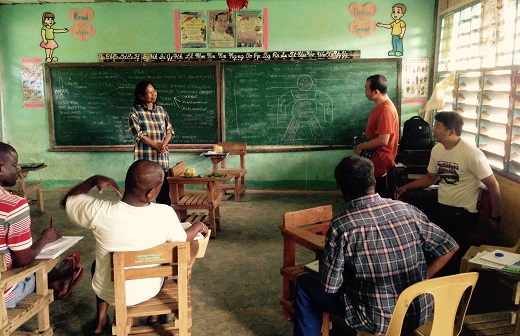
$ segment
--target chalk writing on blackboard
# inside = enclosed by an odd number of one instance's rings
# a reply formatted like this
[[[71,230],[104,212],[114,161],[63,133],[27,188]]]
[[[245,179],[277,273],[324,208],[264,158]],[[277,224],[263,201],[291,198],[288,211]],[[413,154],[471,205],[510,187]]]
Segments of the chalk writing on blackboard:
[[[225,141],[247,142],[248,146],[261,146],[323,147],[352,146],[353,137],[365,131],[368,115],[375,105],[365,97],[364,86],[367,77],[376,73],[385,74],[389,83],[388,94],[397,107],[400,96],[400,59],[378,60],[314,61],[282,62],[232,63],[224,65],[224,109]]]
[[[47,66],[48,92],[52,92],[52,107],[49,111],[51,137],[51,148],[60,147],[73,147],[106,146],[111,147],[130,146],[134,143],[128,128],[128,117],[134,98],[135,85],[142,80],[150,80],[158,91],[158,104],[163,106],[168,113],[176,134],[169,144],[176,145],[199,144],[211,144],[218,141],[218,126],[216,65],[205,63],[199,66],[183,65],[165,65],[144,66],[131,63],[115,65],[95,63],[89,64],[59,64]]]

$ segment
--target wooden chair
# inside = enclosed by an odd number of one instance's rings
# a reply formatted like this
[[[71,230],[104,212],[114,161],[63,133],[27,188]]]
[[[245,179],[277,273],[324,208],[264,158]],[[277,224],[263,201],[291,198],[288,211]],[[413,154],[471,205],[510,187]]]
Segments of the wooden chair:
[[[166,331],[175,330],[173,334],[181,336],[191,335],[191,298],[188,283],[189,274],[188,267],[191,255],[189,242],[182,242],[178,243],[165,243],[146,250],[126,252],[115,252],[112,255],[115,296],[115,322],[112,327],[112,334],[118,336],[144,333],[161,335]],[[126,306],[125,280],[152,278],[154,277],[168,277],[163,287],[156,296],[144,302],[131,306]],[[171,314],[175,314],[173,319],[165,324],[149,326],[132,326],[133,318],[154,315]],[[146,266],[136,268],[132,266]]]
[[[400,294],[390,321],[386,336],[400,336],[403,322],[408,308],[415,297],[422,294],[427,293],[433,296],[435,308],[434,313],[423,326],[414,331],[414,335],[447,336],[452,336],[459,335],[462,329],[465,315],[472,293],[478,278],[478,273],[472,272],[436,278],[425,280],[408,287]],[[358,332],[357,336],[371,336],[373,335],[365,332]]]
[[[188,210],[207,210],[209,215],[205,223],[211,230],[212,237],[216,237],[216,231],[220,229],[220,204],[222,200],[222,193],[219,187],[217,179],[206,177],[184,177],[185,166],[184,162],[179,162],[173,167],[169,169],[168,176],[170,191],[171,206],[176,211],[178,216],[181,221],[187,221]],[[205,185],[205,190],[192,191],[189,193],[186,192],[185,184]]]
[[[284,237],[283,258],[283,266],[279,269],[283,278],[282,283],[282,294],[279,301],[283,308],[283,314],[288,320],[292,319],[295,311],[294,306],[294,296],[295,298],[294,285],[297,277],[302,274],[308,272],[304,269],[304,265],[313,260],[302,263],[296,263],[296,242]],[[329,227],[332,216],[332,205],[328,205],[292,212],[288,212],[284,214],[283,227],[288,228],[297,226],[304,228],[308,231],[320,235],[325,235]],[[329,314],[324,312],[322,324],[322,335],[326,336],[329,334],[330,324]],[[321,260],[321,255],[316,254],[316,259]]]
[[[42,180],[34,182],[26,182],[21,170],[19,173],[19,178],[15,186],[6,189],[10,190],[14,194],[26,198],[29,202],[31,199],[27,196],[30,194],[35,193],[36,197],[36,202],[40,213],[44,212],[43,186]]]
[[[242,142],[238,143],[228,142],[219,142],[218,145],[223,147],[223,152],[229,152],[228,156],[233,155],[240,155],[240,167],[236,168],[231,168],[227,167],[226,157],[220,163],[220,167],[214,168],[214,173],[223,175],[230,174],[234,176],[233,184],[228,184],[226,183],[221,185],[221,189],[225,191],[228,190],[234,190],[234,197],[235,201],[239,201],[240,195],[245,193],[247,186],[245,181],[245,177],[247,172],[245,165],[245,161],[246,151],[247,144]]]
[[[53,335],[53,330],[50,324],[49,309],[49,304],[54,301],[53,294],[53,290],[48,288],[48,279],[47,274],[56,264],[59,259],[48,259],[36,260],[24,267],[6,270],[6,264],[5,255],[1,252],[0,257],[0,335],[8,335],[15,334],[17,329],[23,324],[33,317],[37,315],[38,328],[32,332],[24,333],[22,335]],[[4,297],[4,291],[21,281],[34,272],[36,276],[36,291],[19,302],[15,308],[6,308]]]

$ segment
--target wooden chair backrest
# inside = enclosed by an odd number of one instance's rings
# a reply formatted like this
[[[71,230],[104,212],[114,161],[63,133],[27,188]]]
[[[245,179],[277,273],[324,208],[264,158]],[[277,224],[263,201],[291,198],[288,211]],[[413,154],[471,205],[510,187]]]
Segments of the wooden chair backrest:
[[[186,189],[184,184],[181,184],[177,183],[175,184],[169,184],[170,190],[170,196],[171,204],[177,204],[182,197],[186,194]],[[168,176],[175,176],[184,175],[185,168],[185,164],[183,160],[174,166],[169,169],[168,172]]]
[[[313,227],[312,231],[324,235],[328,229],[331,220],[333,216],[332,209],[332,205],[321,206],[297,211],[291,212],[287,212],[284,214],[283,227],[288,228],[297,226],[300,227]]]
[[[124,318],[120,321],[127,321],[126,304],[125,281],[130,280],[160,277],[176,277],[178,292],[171,295],[178,300],[178,311],[176,315],[179,320],[180,335],[187,335],[189,327],[188,294],[188,264],[190,256],[190,242],[171,242],[159,245],[149,249],[138,251],[113,252],[112,257],[115,295],[115,307],[116,319]],[[145,303],[141,303],[143,310],[143,316],[162,314],[159,307],[155,308]],[[147,266],[136,268],[133,266]]]
[[[218,142],[218,146],[222,146],[224,152],[229,152],[228,156],[231,155],[240,155],[240,167],[241,169],[245,169],[245,159],[247,144],[243,142]],[[220,164],[222,168],[226,168],[226,159],[225,159],[220,162]]]

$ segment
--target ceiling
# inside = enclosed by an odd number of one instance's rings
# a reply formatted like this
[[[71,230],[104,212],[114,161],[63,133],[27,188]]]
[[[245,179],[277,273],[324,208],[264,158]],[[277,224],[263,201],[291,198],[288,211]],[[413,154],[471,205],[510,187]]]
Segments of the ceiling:
[[[209,0],[74,0],[73,3],[86,3],[107,2],[205,2]],[[26,4],[36,4],[57,3],[71,3],[71,0],[0,0],[0,5]]]

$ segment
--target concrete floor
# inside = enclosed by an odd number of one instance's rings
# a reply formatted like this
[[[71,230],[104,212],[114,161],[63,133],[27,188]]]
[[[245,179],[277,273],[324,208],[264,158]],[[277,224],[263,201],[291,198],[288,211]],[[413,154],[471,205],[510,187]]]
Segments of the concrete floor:
[[[222,203],[222,230],[210,242],[204,258],[196,261],[191,282],[193,313],[192,334],[198,336],[246,336],[250,335],[269,336],[292,336],[292,323],[283,318],[278,300],[281,290],[281,277],[279,271],[282,261],[282,238],[277,227],[282,223],[283,213],[326,204],[333,205],[334,213],[338,213],[346,207],[339,193],[248,192],[239,202],[234,202],[232,196],[223,196],[228,199]],[[51,321],[56,335],[90,335],[91,326],[95,313],[95,297],[91,288],[90,266],[94,258],[95,241],[90,231],[71,225],[59,203],[67,189],[44,189],[45,213],[38,213],[36,205],[31,205],[33,235],[37,235],[49,222],[52,216],[55,227],[64,235],[80,235],[85,236],[75,247],[81,254],[85,274],[68,299],[51,303]],[[510,293],[503,289],[506,299],[501,298],[499,285],[483,281],[482,289],[475,292],[469,312],[481,312],[499,309],[510,300]],[[331,336],[343,335],[337,323],[332,331]],[[114,194],[108,191],[104,197],[114,199]],[[302,249],[303,256],[312,258],[311,254]],[[113,316],[112,307],[109,312]]]

